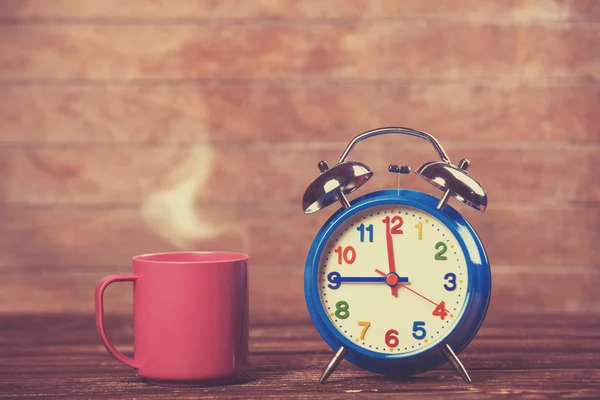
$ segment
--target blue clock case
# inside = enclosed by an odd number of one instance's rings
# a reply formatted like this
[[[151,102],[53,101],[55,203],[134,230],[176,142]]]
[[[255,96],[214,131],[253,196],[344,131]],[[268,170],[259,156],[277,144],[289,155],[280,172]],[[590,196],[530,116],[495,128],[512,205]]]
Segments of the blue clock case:
[[[305,270],[305,297],[309,313],[321,337],[336,351],[342,346],[347,348],[345,359],[362,368],[382,374],[403,376],[417,373],[436,368],[447,361],[440,347],[447,343],[457,354],[465,348],[474,337],[482,324],[489,304],[491,289],[491,276],[489,264],[484,248],[475,231],[461,214],[447,204],[441,211],[436,208],[439,199],[424,193],[411,190],[397,190],[389,189],[369,193],[352,201],[350,208],[338,210],[323,226],[315,237],[308,254]],[[350,217],[368,208],[384,205],[400,205],[416,208],[428,213],[447,226],[457,239],[465,255],[467,266],[468,280],[466,308],[461,319],[447,336],[435,346],[416,354],[384,354],[371,351],[358,346],[339,333],[326,314],[321,304],[318,291],[318,270],[321,254],[328,240],[335,230]]]

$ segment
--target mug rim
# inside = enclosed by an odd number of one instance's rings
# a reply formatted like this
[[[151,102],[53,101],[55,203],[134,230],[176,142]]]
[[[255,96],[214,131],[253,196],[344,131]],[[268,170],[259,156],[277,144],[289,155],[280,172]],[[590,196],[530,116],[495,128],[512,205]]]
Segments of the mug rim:
[[[137,255],[132,257],[132,261],[141,262],[148,262],[160,264],[203,264],[226,263],[233,262],[246,261],[250,258],[247,254],[238,252],[222,251],[174,251],[172,252],[166,252],[148,253]],[[194,260],[182,261],[158,259],[156,258],[172,255],[183,255],[181,254],[198,255],[215,255],[224,256],[220,259],[216,260]]]

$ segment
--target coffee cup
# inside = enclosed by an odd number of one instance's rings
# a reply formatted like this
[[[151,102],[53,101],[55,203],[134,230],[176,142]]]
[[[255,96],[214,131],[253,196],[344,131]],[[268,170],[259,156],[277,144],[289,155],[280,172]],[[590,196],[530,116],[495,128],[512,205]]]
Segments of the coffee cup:
[[[103,343],[109,352],[118,360],[136,369],[138,375],[151,383],[162,384],[186,384],[228,381],[246,372],[248,360],[248,256],[240,253],[222,252],[172,252],[140,255],[133,257],[133,273],[107,276],[98,283],[95,293],[96,325]],[[103,295],[106,288],[114,282],[133,282],[134,311],[134,357],[130,358],[118,351],[108,338],[103,317]]]

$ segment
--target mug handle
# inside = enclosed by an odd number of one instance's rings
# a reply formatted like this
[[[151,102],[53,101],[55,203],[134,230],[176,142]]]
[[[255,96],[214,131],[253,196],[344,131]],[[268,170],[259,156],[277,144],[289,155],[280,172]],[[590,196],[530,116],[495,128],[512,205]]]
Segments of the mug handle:
[[[134,275],[110,275],[101,280],[97,285],[95,291],[95,305],[96,325],[102,341],[107,350],[111,354],[117,359],[127,365],[137,369],[139,366],[135,360],[128,357],[119,352],[113,344],[109,341],[104,325],[104,314],[103,295],[106,288],[112,283],[116,282],[135,281],[138,277]]]

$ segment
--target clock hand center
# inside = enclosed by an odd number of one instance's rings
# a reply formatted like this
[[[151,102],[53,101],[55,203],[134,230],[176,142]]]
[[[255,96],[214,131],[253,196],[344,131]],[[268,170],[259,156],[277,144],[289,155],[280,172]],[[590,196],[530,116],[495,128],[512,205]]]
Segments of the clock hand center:
[[[395,272],[391,272],[387,274],[386,274],[378,269],[374,271],[383,277],[384,275],[386,284],[391,287],[394,288],[400,283],[408,283],[410,278],[406,277],[401,277]]]

